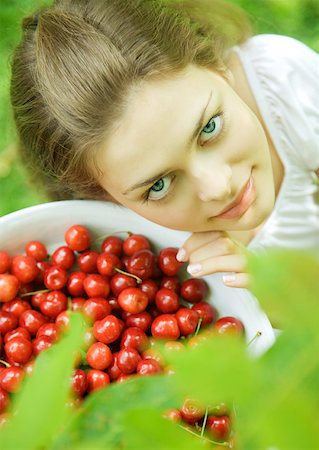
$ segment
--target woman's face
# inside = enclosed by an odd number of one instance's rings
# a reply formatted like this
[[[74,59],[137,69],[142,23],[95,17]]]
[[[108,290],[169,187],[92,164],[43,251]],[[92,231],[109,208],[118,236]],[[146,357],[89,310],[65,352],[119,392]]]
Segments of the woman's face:
[[[99,180],[103,188],[118,202],[150,220],[166,227],[193,232],[217,230],[251,230],[267,218],[275,204],[274,184],[269,147],[263,128],[256,116],[224,78],[211,70],[191,65],[177,76],[167,80],[146,82],[130,97],[127,108],[114,133],[101,147],[97,153],[97,163],[103,174]]]

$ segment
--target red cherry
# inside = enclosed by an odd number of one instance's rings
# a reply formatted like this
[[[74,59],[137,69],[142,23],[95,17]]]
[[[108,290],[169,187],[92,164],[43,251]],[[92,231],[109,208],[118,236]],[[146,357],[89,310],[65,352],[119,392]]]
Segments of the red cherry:
[[[17,327],[18,321],[18,319],[13,313],[0,310],[0,333],[3,335],[13,330]]]
[[[0,387],[6,391],[12,393],[17,392],[19,389],[22,381],[24,377],[24,371],[21,367],[17,367],[11,366],[12,367],[3,368],[0,372]]]
[[[230,335],[236,335],[240,336],[243,335],[244,331],[244,327],[241,321],[238,319],[231,316],[224,316],[216,321],[213,327],[217,332],[220,336],[225,334]]]
[[[187,336],[194,333],[196,330],[199,321],[199,317],[200,317],[197,311],[189,308],[180,308],[176,313],[176,317],[180,331],[183,336]]]
[[[151,326],[151,332],[153,336],[158,338],[165,339],[178,339],[180,335],[180,331],[179,329],[177,320],[174,314],[161,314],[154,319]]]
[[[182,416],[180,411],[177,409],[172,409],[174,408],[170,409],[169,409],[164,412],[163,417],[173,421],[174,422],[178,422],[182,420]]]
[[[97,340],[106,344],[113,342],[118,339],[122,331],[122,327],[121,323],[119,319],[113,315],[108,315],[103,319],[95,322],[93,326],[93,332],[94,336]]]
[[[117,364],[117,360],[118,352],[114,352],[116,353],[113,353],[113,360],[110,366],[108,367],[107,372],[111,380],[116,380],[122,373]]]
[[[153,275],[153,271],[155,262],[155,258],[154,253],[147,249],[141,249],[133,254],[130,258],[128,262],[127,268],[130,273],[137,276],[143,280],[145,280],[149,278]]]
[[[81,225],[76,224],[70,227],[66,232],[64,237],[67,244],[72,250],[79,252],[85,251],[89,248],[91,241],[91,237],[89,232],[87,228]]]
[[[99,274],[89,274],[91,275],[87,275],[83,282],[84,289],[86,293],[89,297],[102,297],[106,298],[109,294],[110,290],[110,284],[107,278]]]
[[[53,337],[52,337],[45,335],[40,335],[40,336],[33,339],[32,343],[33,351],[35,355],[39,355],[42,351],[46,350],[51,347],[54,342]]]
[[[1,414],[7,410],[10,404],[10,399],[9,395],[7,391],[0,387],[0,414]]]
[[[120,344],[120,348],[133,348],[140,352],[144,351],[147,348],[148,344],[148,338],[144,331],[137,327],[129,327],[124,330],[122,335]]]
[[[102,319],[111,313],[112,308],[109,302],[105,298],[97,297],[93,297],[87,300],[86,300],[83,306],[83,313],[93,322],[97,321]]]
[[[39,311],[41,302],[45,299],[47,292],[38,292],[40,293],[33,294],[31,298],[31,304],[35,310],[36,309]]]
[[[68,329],[70,319],[69,318],[68,311],[63,311],[56,317],[55,322],[59,329],[65,330]]]
[[[71,303],[72,311],[82,311],[83,309],[84,304],[86,300],[85,298],[81,297],[75,297],[71,298]]]
[[[155,299],[155,303],[158,309],[161,313],[173,313],[177,311],[179,309],[180,305],[180,301],[178,295],[173,291],[167,288],[162,288],[157,291]]]
[[[216,314],[216,310],[209,304],[206,302],[199,302],[194,304],[193,305],[191,309],[192,309],[196,311],[202,319],[202,325],[207,325],[213,322],[215,318]]]
[[[54,291],[48,292],[40,304],[40,309],[43,314],[51,319],[55,319],[62,311],[66,310],[68,305],[68,301],[66,295],[60,291],[56,290]]]
[[[33,281],[37,276],[39,272],[39,269],[37,265],[37,261],[31,256],[17,255],[12,258],[12,266],[11,268],[12,274],[16,276],[20,282],[25,283],[29,283]]]
[[[35,280],[34,279],[35,283],[40,284],[38,285],[43,284],[44,277],[44,273],[52,266],[49,262],[45,261],[39,261],[37,264],[37,266],[39,270],[38,274]]]
[[[112,353],[109,347],[105,344],[101,342],[96,342],[89,348],[87,352],[86,359],[89,365],[94,369],[100,370],[104,370],[111,365],[113,358]]]
[[[48,253],[46,247],[43,243],[39,241],[34,240],[28,242],[25,248],[26,255],[32,257],[38,262],[44,261],[47,257]]]
[[[206,428],[212,436],[213,436],[214,440],[221,441],[226,441],[230,434],[231,428],[231,422],[229,416],[225,415],[223,416],[209,416],[207,417]]]
[[[0,274],[0,302],[7,302],[13,300],[17,295],[19,288],[19,281],[17,277],[15,275],[9,274],[3,273],[5,274]]]
[[[5,311],[9,312],[13,314],[18,318],[19,318],[22,313],[23,312],[29,309],[31,309],[31,306],[29,302],[25,300],[23,300],[19,298],[16,298],[12,300],[3,304],[2,310]]]
[[[75,262],[75,256],[73,251],[67,246],[59,246],[53,253],[51,257],[52,266],[53,265],[54,265],[58,266],[67,271],[72,267]]]
[[[149,303],[150,303],[154,302],[156,293],[157,292],[159,288],[157,282],[156,282],[152,279],[146,279],[148,280],[144,280],[139,286],[140,290],[146,293],[149,299]]]
[[[166,288],[172,290],[178,294],[179,296],[180,292],[181,284],[178,277],[177,276],[173,276],[169,277],[170,276],[164,276],[161,281],[160,286],[162,288]]]
[[[128,238],[124,240],[123,245],[123,250],[126,255],[131,256],[135,253],[140,250],[147,249],[151,249],[150,244],[148,240],[145,236],[137,234],[131,234]]]
[[[68,279],[68,276],[66,271],[60,267],[56,266],[53,266],[46,270],[43,276],[45,286],[49,289],[52,290],[59,290],[63,288],[66,284]]]
[[[58,340],[60,331],[58,325],[55,323],[46,323],[42,325],[41,325],[36,334],[36,336],[37,338],[44,335],[50,337],[54,343],[55,342]]]
[[[118,273],[111,278],[110,283],[111,289],[114,295],[117,296],[119,295],[121,291],[127,288],[136,286],[136,281],[134,278],[124,274]]]
[[[143,292],[138,288],[132,287],[133,288],[128,288],[121,291],[118,297],[118,302],[122,309],[130,313],[135,314],[139,313],[145,310],[148,304],[148,298],[147,294]]]
[[[103,253],[98,256],[96,264],[98,272],[102,275],[111,276],[115,274],[116,272],[115,268],[121,268],[122,265],[120,260],[118,256],[110,253]]]
[[[162,372],[162,368],[161,367],[155,360],[149,359],[142,359],[138,364],[136,370],[137,374],[142,375],[151,375]]]
[[[86,277],[86,275],[84,272],[80,272],[76,271],[77,272],[72,272],[69,276],[67,283],[67,289],[70,295],[76,297],[85,295],[84,285],[83,284]]]
[[[141,357],[139,353],[136,349],[127,347],[122,349],[118,352],[117,360],[117,364],[120,370],[125,374],[129,374],[133,373],[136,369],[138,364],[141,359]]]
[[[108,374],[105,372],[99,370],[93,369],[91,369],[87,374],[88,390],[87,388],[88,392],[90,392],[95,391],[102,388],[106,386],[110,383],[110,379]]]
[[[152,318],[150,314],[147,311],[143,311],[143,312],[135,314],[131,314],[126,318],[125,322],[127,327],[137,327],[146,332],[148,331],[150,327],[152,322]]]
[[[79,255],[77,260],[79,267],[80,268],[82,272],[89,273],[96,273],[97,269],[96,264],[99,253],[95,251],[91,250],[87,250]]]
[[[7,332],[4,337],[4,342],[6,343],[10,341],[12,339],[16,337],[25,338],[23,339],[31,340],[31,338],[30,334],[26,328],[21,327],[17,327],[11,331]]]
[[[183,264],[184,263],[180,262],[176,259],[176,254],[177,256],[178,249],[174,247],[166,247],[168,248],[161,249],[158,256],[158,264],[161,271],[166,275],[171,276],[175,276],[180,268]]]
[[[111,253],[116,255],[120,257],[122,255],[123,249],[123,243],[122,239],[116,236],[107,236],[103,241],[101,247],[101,251],[104,253]]]
[[[88,384],[86,372],[81,369],[75,369],[72,375],[71,382],[71,387],[73,392],[76,396],[80,397],[84,396],[85,393],[87,389]]]
[[[0,251],[0,274],[4,273],[9,271],[11,266],[11,260],[12,260],[9,254],[5,251]]]
[[[187,422],[191,424],[194,424],[202,419],[205,413],[205,408],[204,408],[196,401],[192,399],[186,399],[183,404],[180,410],[182,418]]]
[[[40,326],[47,322],[47,319],[39,312],[31,309],[26,311],[22,313],[19,319],[19,326],[27,329],[31,335],[31,336],[35,336]]]
[[[197,303],[203,301],[207,294],[208,290],[208,286],[205,280],[202,279],[192,278],[183,282],[181,288],[181,296],[187,301],[191,303]]]
[[[21,364],[25,364],[30,358],[32,354],[32,345],[30,340],[20,336],[21,337],[17,336],[9,340],[5,345],[5,350],[7,357],[17,363]]]

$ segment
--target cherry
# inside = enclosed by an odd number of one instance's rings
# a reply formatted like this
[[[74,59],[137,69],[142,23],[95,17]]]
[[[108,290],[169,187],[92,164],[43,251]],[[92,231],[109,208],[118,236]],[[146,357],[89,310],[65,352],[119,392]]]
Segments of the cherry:
[[[17,392],[19,389],[22,381],[24,377],[24,371],[21,367],[17,367],[11,366],[12,367],[7,367],[2,369],[0,372],[0,387],[6,391],[12,393]]]
[[[194,333],[197,327],[199,320],[200,317],[197,311],[189,308],[180,308],[175,314],[180,331],[183,336],[187,336]]]
[[[116,255],[120,257],[122,255],[123,251],[123,243],[122,239],[116,236],[107,236],[103,241],[101,247],[101,251],[104,253],[111,253]]]
[[[66,295],[62,292],[57,290],[53,290],[55,291],[48,292],[42,300],[40,304],[40,309],[42,313],[49,318],[54,319],[63,311],[67,309],[68,303]]]
[[[180,410],[182,418],[187,422],[191,424],[194,424],[199,421],[203,418],[205,413],[205,409],[196,401],[192,399],[187,398],[184,402]]]
[[[87,352],[86,359],[89,365],[94,369],[100,370],[104,370],[111,365],[113,358],[112,353],[109,347],[105,344],[101,342],[96,342],[89,348]]]
[[[123,250],[126,255],[131,256],[135,253],[140,250],[147,249],[151,249],[150,244],[148,240],[145,236],[138,234],[131,234],[129,237],[124,240],[123,245]]]
[[[32,345],[30,340],[20,336],[16,336],[11,338],[4,346],[5,352],[8,358],[17,363],[21,364],[25,364],[30,358],[32,354]]]
[[[19,288],[19,281],[17,277],[15,275],[9,274],[3,273],[5,274],[0,274],[0,302],[7,302],[14,299],[17,295]]]
[[[117,359],[117,364],[119,369],[125,374],[129,374],[133,373],[136,369],[138,364],[141,359],[141,357],[138,351],[134,348],[127,347],[122,349],[118,352]]]
[[[37,265],[37,262],[32,256],[17,255],[12,258],[12,262],[11,269],[12,274],[16,276],[20,282],[25,283],[29,283],[33,281],[37,276],[39,272],[39,269]]]
[[[125,323],[127,327],[137,327],[146,332],[149,330],[152,322],[152,318],[150,314],[146,311],[143,311],[143,312],[135,314],[131,314],[126,318]]]
[[[229,437],[231,428],[231,422],[229,416],[226,415],[222,416],[210,416],[210,415],[207,417],[206,428],[215,440],[220,441],[225,441]]]
[[[108,344],[117,340],[121,334],[122,330],[122,326],[119,319],[113,315],[108,315],[103,319],[95,322],[93,326],[93,331],[94,337],[99,341]]]
[[[219,335],[225,335],[223,334],[232,335],[239,335],[239,336],[243,335],[244,331],[244,327],[241,321],[240,320],[230,316],[226,316],[217,320],[213,326],[214,330],[216,330]]]
[[[9,271],[11,266],[11,258],[7,251],[0,251],[0,274],[4,273]]]
[[[72,311],[82,311],[83,309],[84,304],[86,300],[85,298],[81,297],[75,297],[71,298],[71,305]]]
[[[87,373],[87,377],[88,387],[87,389],[89,393],[90,392],[95,391],[102,388],[106,386],[110,383],[110,379],[109,375],[105,372],[99,370],[93,369],[92,369]]]
[[[179,309],[180,305],[180,301],[177,293],[167,288],[162,288],[157,291],[155,298],[155,303],[159,311],[163,313],[173,313],[177,311]]]
[[[172,290],[178,294],[180,294],[181,283],[180,282],[178,277],[177,276],[173,276],[169,277],[170,276],[164,276],[161,281],[160,286],[162,288],[166,288]]]
[[[10,341],[12,339],[16,337],[21,337],[28,340],[31,340],[31,337],[29,332],[26,328],[20,327],[18,327],[8,332],[4,335],[4,342],[6,343]]]
[[[132,274],[139,277],[143,280],[150,278],[153,274],[154,267],[155,261],[155,257],[154,253],[147,249],[143,249],[134,253],[129,259],[127,265],[127,270]]]
[[[147,348],[148,344],[148,338],[144,331],[137,327],[129,327],[124,330],[122,335],[121,338],[120,347],[123,348],[133,348],[140,352],[144,351]]]
[[[82,272],[89,273],[96,273],[97,269],[96,265],[99,254],[98,252],[91,250],[87,250],[79,255],[77,260],[79,268],[80,268]]]
[[[118,352],[114,352],[113,355],[113,360],[110,366],[108,367],[107,372],[111,380],[116,380],[122,373],[117,364],[117,362]]]
[[[55,323],[46,323],[42,325],[41,325],[38,330],[36,334],[36,336],[37,338],[44,335],[50,337],[54,343],[55,342],[58,340],[60,331],[58,325]]]
[[[91,241],[91,237],[89,232],[87,228],[81,225],[77,224],[70,227],[66,232],[64,237],[67,244],[71,249],[78,252],[82,252],[88,249],[90,245]]]
[[[178,249],[174,247],[166,247],[168,248],[161,249],[158,256],[158,264],[161,271],[166,275],[171,276],[175,276],[180,268],[183,264],[184,263],[180,262],[176,259],[176,254],[177,256]]]
[[[54,342],[53,337],[51,337],[47,335],[40,335],[40,336],[33,339],[32,343],[33,351],[35,355],[39,355],[42,351],[46,350],[51,347]]]
[[[146,293],[149,299],[149,303],[150,303],[154,302],[156,293],[158,290],[158,284],[152,279],[146,279],[148,280],[144,280],[139,286],[140,290]]]
[[[44,261],[47,257],[48,253],[46,247],[43,243],[39,241],[34,240],[28,242],[25,248],[26,255],[31,257],[35,259],[38,262]]]
[[[31,304],[35,310],[36,309],[39,310],[41,302],[45,299],[47,292],[38,292],[34,294],[33,294],[31,298]]]
[[[37,264],[37,266],[39,270],[38,274],[35,280],[34,280],[38,285],[43,284],[44,274],[52,265],[47,261],[39,261]]]
[[[9,395],[7,391],[0,387],[0,414],[7,410],[10,404],[10,399]]]
[[[31,306],[29,302],[21,299],[20,298],[16,298],[12,300],[3,304],[2,310],[5,311],[9,312],[13,314],[18,318],[19,318],[22,313],[23,312],[29,309],[31,309]]]
[[[89,297],[102,297],[106,298],[109,294],[110,290],[110,284],[107,278],[99,274],[89,274],[91,275],[87,275],[83,282],[84,289],[86,293]]]
[[[161,314],[154,319],[151,326],[151,332],[153,336],[158,338],[165,339],[178,339],[180,335],[180,331],[179,329],[177,320],[174,314]]]
[[[53,253],[51,257],[51,261],[52,265],[54,265],[58,266],[67,271],[72,267],[75,262],[75,256],[73,251],[67,246],[59,246]]]
[[[18,319],[13,313],[1,310],[0,311],[0,333],[3,335],[15,329],[16,328],[18,323]]]
[[[83,284],[86,277],[86,274],[83,272],[79,272],[75,271],[77,272],[72,272],[69,276],[67,283],[67,289],[70,295],[76,297],[85,295],[84,285]]]
[[[109,301],[104,298],[100,297],[93,297],[87,300],[86,300],[84,304],[83,305],[83,313],[93,322],[97,321],[102,319],[111,313],[112,308],[109,302]]]
[[[111,278],[110,283],[111,289],[114,295],[117,296],[119,295],[121,291],[127,288],[136,286],[136,280],[128,275],[117,273]]]
[[[52,266],[47,270],[46,270],[43,276],[44,283],[47,288],[51,290],[57,290],[61,289],[67,284],[68,278],[67,272],[65,270],[58,266]]]
[[[19,326],[27,329],[31,335],[31,336],[35,336],[40,326],[47,322],[47,319],[39,312],[31,309],[31,310],[24,311],[21,315],[19,319]]]
[[[76,396],[80,397],[84,396],[85,393],[87,389],[88,383],[87,379],[87,375],[85,371],[81,369],[75,369],[73,372],[71,379],[71,388],[73,392]]]
[[[122,309],[130,313],[135,314],[139,313],[145,310],[148,304],[148,297],[146,293],[141,291],[139,288],[131,287],[132,288],[127,288],[121,291],[118,297],[118,302]]]
[[[204,279],[191,278],[183,282],[181,288],[181,296],[187,301],[191,303],[197,303],[203,301],[206,296],[208,291],[208,286]]]
[[[144,375],[151,375],[162,372],[162,369],[158,362],[154,360],[150,359],[142,359],[138,364],[136,369],[136,373],[143,376]]]
[[[178,422],[182,420],[182,416],[180,410],[171,408],[173,409],[169,409],[164,412],[163,417],[173,421],[174,422]]]
[[[193,305],[191,309],[197,311],[202,320],[202,325],[207,325],[213,322],[215,318],[216,314],[216,310],[209,304],[206,302],[200,302],[193,304]]]
[[[70,319],[69,318],[68,311],[63,311],[56,317],[55,322],[59,329],[64,329],[64,330],[68,328]]]
[[[102,275],[111,276],[115,274],[116,272],[116,268],[121,268],[122,265],[120,260],[118,256],[114,254],[110,253],[103,253],[98,256],[96,263],[97,268],[98,272]]]

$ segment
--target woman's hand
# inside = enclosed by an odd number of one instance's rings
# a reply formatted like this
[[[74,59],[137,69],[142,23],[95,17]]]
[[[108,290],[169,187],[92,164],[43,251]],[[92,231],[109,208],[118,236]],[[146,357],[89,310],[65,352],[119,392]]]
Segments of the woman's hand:
[[[247,288],[250,283],[250,275],[246,273],[247,265],[246,248],[242,245],[234,242],[225,232],[219,231],[194,233],[184,242],[177,255],[177,259],[184,262],[189,261],[187,271],[193,276],[198,277],[211,274],[218,272],[233,272],[223,276],[224,285],[235,287]]]

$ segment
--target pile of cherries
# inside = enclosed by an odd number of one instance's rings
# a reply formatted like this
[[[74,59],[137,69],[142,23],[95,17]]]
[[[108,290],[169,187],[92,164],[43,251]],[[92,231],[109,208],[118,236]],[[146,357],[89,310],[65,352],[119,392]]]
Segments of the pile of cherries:
[[[104,238],[100,251],[93,250],[90,231],[82,225],[74,225],[65,232],[65,243],[49,255],[44,243],[35,240],[27,243],[25,253],[12,256],[0,249],[0,414],[4,422],[10,401],[10,395],[18,390],[25,375],[31,373],[36,356],[54,344],[68,327],[68,311],[82,311],[89,324],[86,334],[86,353],[76,362],[70,385],[75,405],[91,392],[114,382],[121,382],[133,374],[142,376],[160,373],[168,373],[172,370],[154,348],[154,342],[158,339],[164,340],[166,347],[173,350],[194,345],[205,336],[205,328],[219,334],[232,333],[243,335],[244,328],[241,322],[233,317],[224,317],[217,319],[216,309],[206,301],[208,286],[203,279],[190,278],[183,281],[179,272],[182,265],[176,258],[178,249],[173,247],[162,248],[157,255],[151,248],[150,241],[143,235],[129,233],[125,239],[112,235]],[[205,421],[205,428],[216,441],[225,441],[230,437],[231,421],[228,409],[222,405],[208,412],[191,399],[186,399],[180,409],[165,411],[165,417],[183,422],[188,426],[197,427]]]

